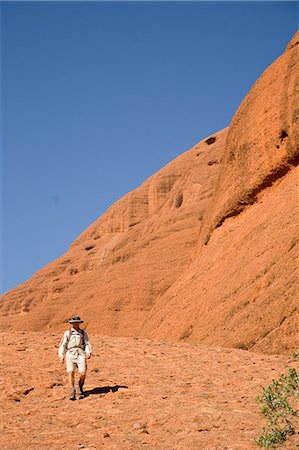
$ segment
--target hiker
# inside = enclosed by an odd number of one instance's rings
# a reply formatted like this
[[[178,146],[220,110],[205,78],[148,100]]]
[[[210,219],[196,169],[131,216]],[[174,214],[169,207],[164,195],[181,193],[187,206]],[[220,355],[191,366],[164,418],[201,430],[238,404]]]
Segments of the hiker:
[[[68,321],[71,325],[70,329],[65,332],[59,346],[58,353],[61,363],[63,363],[65,354],[67,374],[68,372],[70,391],[70,400],[76,400],[75,377],[75,370],[77,366],[79,374],[79,399],[84,398],[84,392],[83,388],[86,375],[87,364],[86,363],[86,357],[88,360],[91,356],[92,351],[88,336],[84,330],[80,328],[80,324],[83,323],[79,316],[74,316]]]

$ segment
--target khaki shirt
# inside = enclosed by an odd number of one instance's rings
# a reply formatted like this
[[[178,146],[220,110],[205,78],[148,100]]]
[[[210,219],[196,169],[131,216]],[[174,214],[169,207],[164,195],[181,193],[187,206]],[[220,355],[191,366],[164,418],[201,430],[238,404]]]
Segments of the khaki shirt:
[[[65,353],[76,353],[85,355],[90,356],[92,352],[91,344],[89,340],[88,334],[83,330],[77,331],[72,327],[71,330],[67,330],[64,334],[59,345],[58,354],[59,358],[63,358]]]

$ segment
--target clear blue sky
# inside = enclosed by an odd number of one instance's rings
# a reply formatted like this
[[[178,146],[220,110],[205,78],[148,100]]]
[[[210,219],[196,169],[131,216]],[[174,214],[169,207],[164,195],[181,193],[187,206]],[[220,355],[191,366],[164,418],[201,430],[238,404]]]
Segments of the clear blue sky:
[[[280,55],[298,26],[298,2],[275,2],[129,2],[1,2],[1,40],[2,134],[1,149],[2,176],[1,241],[2,268],[1,293],[26,280],[46,264],[63,254],[78,235],[120,197],[136,187],[168,162],[206,136],[226,127],[230,122],[238,106],[252,85],[270,63]]]

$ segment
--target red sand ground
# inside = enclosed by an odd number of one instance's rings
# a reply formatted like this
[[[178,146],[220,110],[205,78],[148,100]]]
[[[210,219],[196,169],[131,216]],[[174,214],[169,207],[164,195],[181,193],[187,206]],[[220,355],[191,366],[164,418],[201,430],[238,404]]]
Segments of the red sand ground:
[[[165,343],[143,339],[90,336],[95,352],[89,364],[86,388],[91,394],[84,399],[71,402],[68,397],[65,369],[58,360],[56,347],[62,335],[47,333],[16,332],[3,334],[1,340],[1,354],[5,353],[6,357],[1,359],[1,370],[5,375],[0,393],[1,409],[1,445],[6,450],[41,449],[88,449],[127,450],[131,449],[164,450],[246,450],[259,448],[254,444],[254,438],[259,436],[265,423],[256,397],[261,394],[261,386],[266,386],[289,366],[299,369],[299,363],[284,356],[267,356],[246,351],[179,343]],[[296,436],[280,449],[294,449]]]

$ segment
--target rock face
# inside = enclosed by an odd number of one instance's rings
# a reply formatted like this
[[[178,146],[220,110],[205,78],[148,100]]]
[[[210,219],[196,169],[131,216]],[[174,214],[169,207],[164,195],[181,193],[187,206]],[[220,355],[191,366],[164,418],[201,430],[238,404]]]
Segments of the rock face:
[[[299,213],[298,209],[299,115],[299,32],[291,41],[284,54],[273,63],[258,80],[240,106],[229,128],[215,193],[206,212],[200,235],[198,255],[181,278],[155,306],[145,328],[145,333],[155,337],[187,338],[195,341],[272,352],[282,352],[299,345],[298,325],[299,293],[299,266],[298,249]]]
[[[138,335],[152,308],[159,297],[163,296],[190,263],[196,251],[200,226],[215,187],[226,136],[226,129],[214,136],[216,141],[212,144],[204,141],[179,157],[149,179],[141,186],[118,201],[76,240],[65,255],[43,269],[28,282],[20,286],[3,296],[1,303],[1,312],[5,317],[4,322],[6,327],[20,328],[27,327],[31,330],[41,330],[45,327],[61,327],[73,311],[77,311],[83,316],[93,332],[117,335]]]
[[[1,300],[2,323],[6,329],[25,328],[36,331],[51,327],[61,330],[65,319],[76,312],[83,315],[90,331],[110,335],[140,336],[164,339],[185,340],[271,352],[284,352],[299,346],[298,323],[298,231],[299,227],[298,184],[299,141],[298,137],[299,93],[298,32],[288,46],[284,54],[273,63],[257,81],[240,106],[229,128],[209,137],[175,160],[146,181],[143,185],[117,202],[76,240],[65,255],[43,269],[27,282],[3,296]]]
[[[299,61],[298,32],[289,44],[285,53],[272,64],[257,81],[240,106],[230,125],[219,179],[215,197],[211,203],[202,231],[202,236],[204,243],[208,241],[210,234],[228,218],[237,215],[250,205],[257,201],[260,193],[283,177],[294,167],[298,166],[299,160]]]

